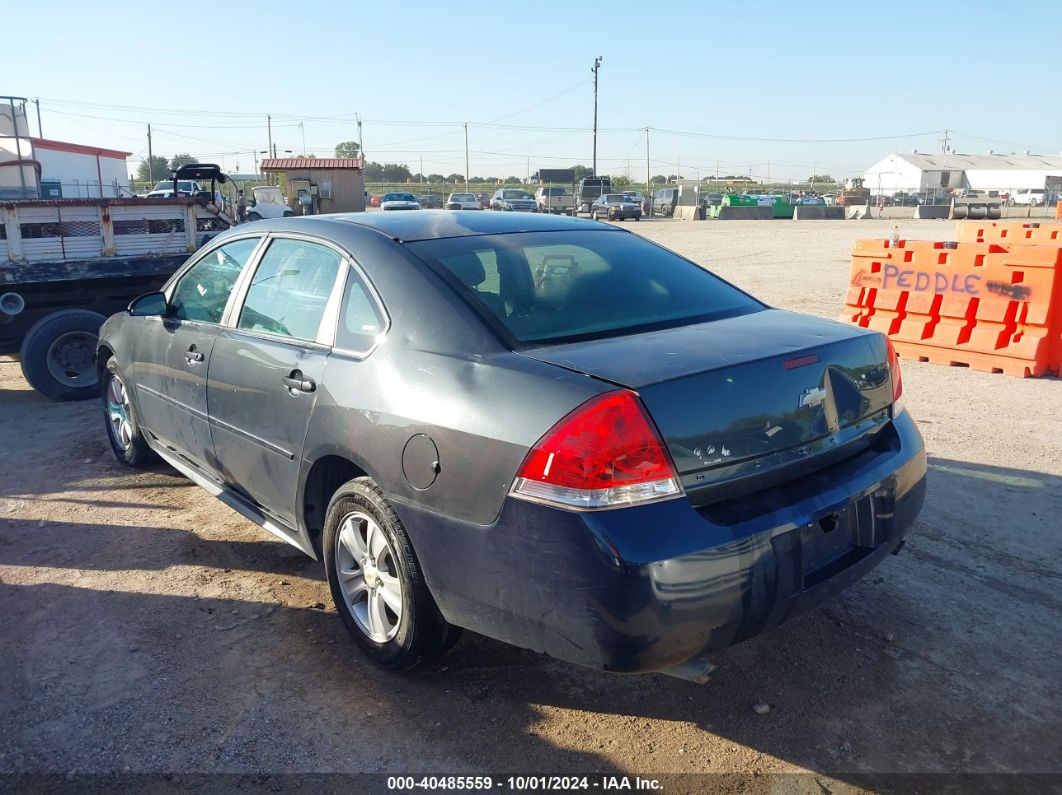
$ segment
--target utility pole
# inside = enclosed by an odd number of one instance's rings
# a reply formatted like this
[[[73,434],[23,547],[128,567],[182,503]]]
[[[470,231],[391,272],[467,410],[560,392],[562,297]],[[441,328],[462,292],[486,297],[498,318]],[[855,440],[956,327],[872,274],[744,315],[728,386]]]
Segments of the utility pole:
[[[359,154],[364,165],[364,149],[362,139],[362,123],[359,114],[355,114],[358,132]]]
[[[594,107],[593,130],[593,151],[592,172],[593,176],[597,176],[596,161],[597,144],[596,146],[598,111],[598,73],[602,60],[602,56],[596,56],[592,69],[594,76]]]
[[[271,115],[267,114],[267,129],[268,139],[267,154],[271,157],[275,159],[275,149],[272,138],[271,125]],[[273,184],[273,176],[270,174],[269,184]]]
[[[466,193],[469,189],[469,156],[468,133],[468,123],[464,122],[465,146],[465,158],[466,162],[465,175],[465,185]]]
[[[950,130],[945,128],[944,133],[944,137],[942,141],[942,152],[947,154],[949,147],[949,140]]]
[[[420,155],[420,182],[423,186],[424,181],[423,164],[423,157],[424,156]]]
[[[153,164],[152,136],[151,131],[151,125],[148,123],[147,128],[149,179],[150,186],[148,190],[152,190],[154,185]]]
[[[646,136],[646,199],[648,199],[651,192],[650,161],[649,151],[650,152],[649,132],[650,128],[647,126],[645,130]]]
[[[42,126],[41,125],[40,103],[39,98],[35,98],[34,102],[36,106],[36,112],[38,124],[38,137],[43,138]]]
[[[307,154],[306,150],[305,137],[304,122],[300,121],[298,127],[299,125],[301,133],[302,139],[302,153],[304,156]]]

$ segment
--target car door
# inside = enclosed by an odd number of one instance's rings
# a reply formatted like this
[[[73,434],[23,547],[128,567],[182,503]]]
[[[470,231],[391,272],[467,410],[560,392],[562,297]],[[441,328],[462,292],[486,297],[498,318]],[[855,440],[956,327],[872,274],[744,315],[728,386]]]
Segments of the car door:
[[[137,345],[138,362],[134,384],[141,423],[165,447],[204,473],[215,474],[212,441],[208,425],[206,381],[213,345],[239,276],[263,240],[261,234],[234,239],[208,250],[183,271],[167,291],[167,314],[146,324]]]
[[[303,442],[333,339],[347,262],[341,251],[323,242],[300,237],[276,236],[270,239],[251,277],[244,280],[229,323],[219,333],[214,343],[207,387],[210,426],[214,453],[225,484],[289,527],[295,527],[295,499]]]

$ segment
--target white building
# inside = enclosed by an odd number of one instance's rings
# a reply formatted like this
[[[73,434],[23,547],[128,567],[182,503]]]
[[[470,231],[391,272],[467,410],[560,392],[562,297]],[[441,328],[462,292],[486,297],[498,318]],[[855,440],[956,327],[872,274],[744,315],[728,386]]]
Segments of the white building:
[[[882,194],[890,195],[896,192],[943,192],[965,188],[986,191],[1013,191],[1024,188],[1057,189],[1062,180],[1062,156],[991,153],[984,155],[971,155],[952,152],[920,153],[916,151],[908,154],[892,153],[865,171],[865,186],[873,195]]]
[[[112,198],[129,195],[129,178],[127,160],[131,153],[115,150],[32,137],[33,156],[41,165],[40,192],[42,198]],[[56,182],[62,193],[56,193]]]

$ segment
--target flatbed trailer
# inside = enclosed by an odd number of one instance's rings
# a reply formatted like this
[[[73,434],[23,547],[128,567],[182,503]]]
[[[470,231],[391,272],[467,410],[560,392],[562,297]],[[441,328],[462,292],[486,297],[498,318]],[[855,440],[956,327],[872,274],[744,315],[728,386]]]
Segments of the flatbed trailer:
[[[99,394],[94,357],[98,330],[107,316],[123,309],[137,296],[158,289],[181,264],[209,238],[235,224],[224,211],[202,196],[161,199],[88,199],[11,201],[3,203],[3,223],[0,227],[0,355],[17,356],[27,381],[38,391],[54,400],[86,399]]]

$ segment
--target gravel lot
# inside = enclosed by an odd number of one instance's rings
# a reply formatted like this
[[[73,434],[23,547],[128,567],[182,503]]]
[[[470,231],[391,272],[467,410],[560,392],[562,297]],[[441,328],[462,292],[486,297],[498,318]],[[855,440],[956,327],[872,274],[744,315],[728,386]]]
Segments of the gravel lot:
[[[931,470],[927,503],[905,549],[841,596],[766,635],[715,656],[718,671],[705,687],[661,676],[626,678],[582,670],[467,633],[445,660],[420,674],[402,676],[381,672],[362,660],[333,611],[319,565],[260,530],[164,466],[134,475],[113,462],[97,403],[53,404],[29,390],[14,362],[0,364],[0,422],[6,446],[0,465],[0,772],[475,772],[735,773],[742,787],[770,788],[773,774],[815,771],[825,792],[852,789],[866,773],[1038,772],[1062,775],[1062,720],[1059,716],[1062,560],[1062,386],[1058,379],[1025,380],[910,362],[904,364],[905,397],[926,438]],[[848,251],[856,237],[886,237],[895,222],[905,238],[950,239],[951,222],[875,221],[856,222],[644,222],[624,225],[693,259],[779,307],[835,318],[847,289]]]

